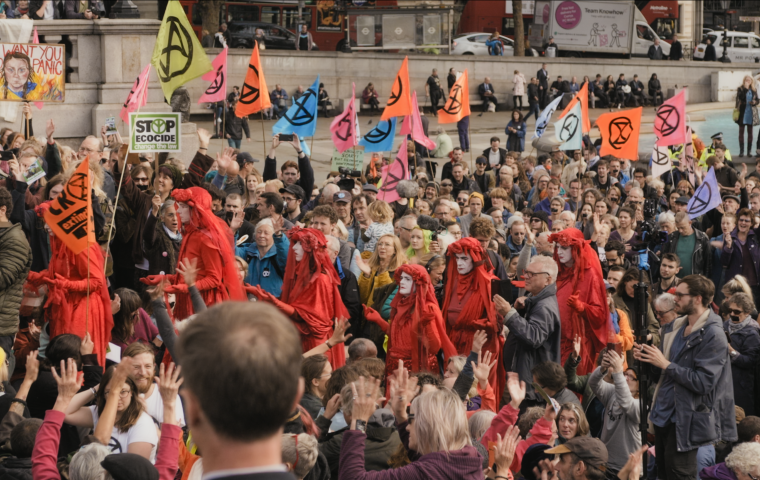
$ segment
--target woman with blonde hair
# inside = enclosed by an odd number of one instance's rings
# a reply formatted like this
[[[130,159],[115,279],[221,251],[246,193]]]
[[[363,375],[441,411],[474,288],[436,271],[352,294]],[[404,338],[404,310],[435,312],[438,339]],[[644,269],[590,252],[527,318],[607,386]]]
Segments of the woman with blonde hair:
[[[373,295],[376,289],[392,283],[395,270],[401,265],[409,263],[398,238],[393,234],[385,234],[379,238],[375,250],[367,261],[356,256],[356,263],[362,273],[358,278],[358,284],[361,303],[374,308]]]
[[[524,75],[517,70],[514,70],[513,85],[514,83],[513,92],[513,108],[521,112],[522,108],[522,98],[525,93],[525,88],[526,80]]]
[[[254,168],[245,178],[245,191],[242,196],[243,198],[243,208],[256,205],[256,201],[258,197],[259,192],[257,187],[263,183],[262,177],[258,171]]]
[[[753,143],[753,131],[754,119],[756,115],[756,106],[759,100],[754,80],[750,75],[745,75],[743,79],[742,85],[738,87],[735,102],[735,109],[738,109],[738,117],[735,121],[739,127],[739,140],[740,150],[739,157],[743,157],[745,149],[744,137],[745,127],[747,131],[747,153],[750,153]]]
[[[556,420],[560,443],[564,443],[569,440],[578,436],[588,436],[590,428],[585,414],[580,405],[572,402],[568,402],[561,405],[558,415]]]
[[[366,381],[362,376],[353,385],[354,396],[351,415],[352,421],[348,431],[343,434],[339,472],[339,478],[366,480],[373,478],[437,479],[444,480],[483,478],[483,461],[477,450],[472,444],[466,415],[460,397],[449,389],[439,389],[423,393],[412,400],[408,414],[407,407],[409,399],[413,398],[416,390],[416,381],[409,381],[408,372],[402,367],[392,382],[391,404],[398,430],[412,463],[384,474],[366,471],[364,454],[366,436],[364,432],[368,420],[375,410],[375,402],[380,385],[379,381]],[[500,458],[501,441],[497,447],[497,462]]]
[[[724,298],[729,298],[733,295],[737,293],[744,293],[748,295],[752,298],[753,302],[755,301],[752,289],[749,285],[747,279],[741,275],[737,275],[723,285],[721,292]]]

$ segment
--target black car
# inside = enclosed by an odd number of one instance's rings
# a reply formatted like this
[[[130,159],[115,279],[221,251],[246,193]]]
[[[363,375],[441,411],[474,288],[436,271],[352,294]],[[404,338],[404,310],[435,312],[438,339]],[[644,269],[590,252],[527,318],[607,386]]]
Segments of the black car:
[[[261,22],[234,21],[228,23],[228,29],[230,37],[230,48],[252,48],[257,30],[261,29],[264,33],[264,44],[267,49],[274,49],[295,50],[297,38],[296,34],[280,26],[274,24]],[[317,44],[313,44],[312,50],[318,50]]]

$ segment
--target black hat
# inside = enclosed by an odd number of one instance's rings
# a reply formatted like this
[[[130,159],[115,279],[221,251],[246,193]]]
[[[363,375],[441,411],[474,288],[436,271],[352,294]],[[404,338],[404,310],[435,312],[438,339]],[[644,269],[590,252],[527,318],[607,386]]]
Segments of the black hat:
[[[475,161],[476,164],[488,164],[488,159],[485,158],[487,157],[482,156],[478,156]]]
[[[286,187],[278,189],[280,194],[287,192],[293,195],[297,198],[301,200],[305,199],[305,194],[304,190],[299,185],[291,184]]]
[[[689,203],[690,199],[689,197],[685,196],[681,196],[674,202],[677,204],[682,204],[686,205]]]
[[[535,211],[537,212],[533,212],[530,216],[531,219],[536,218],[538,218],[544,222],[548,224],[549,220],[549,217],[547,213],[543,211]]]
[[[159,473],[150,461],[140,455],[129,453],[120,453],[106,456],[100,465],[116,480],[159,480]]]
[[[364,184],[363,187],[362,186],[364,192],[372,192],[376,194],[378,193],[378,189],[374,184],[368,183],[366,184]]]
[[[236,157],[237,162],[241,168],[247,163],[252,163],[259,162],[259,160],[252,157],[250,153],[246,152],[240,152]]]
[[[714,139],[718,139],[722,140],[723,138],[723,132],[719,132],[711,136],[711,139],[716,140]]]
[[[523,477],[527,480],[536,480],[536,478],[533,469],[538,466],[541,460],[553,460],[553,455],[544,452],[552,447],[545,444],[533,444],[525,452],[523,456],[520,471]]]

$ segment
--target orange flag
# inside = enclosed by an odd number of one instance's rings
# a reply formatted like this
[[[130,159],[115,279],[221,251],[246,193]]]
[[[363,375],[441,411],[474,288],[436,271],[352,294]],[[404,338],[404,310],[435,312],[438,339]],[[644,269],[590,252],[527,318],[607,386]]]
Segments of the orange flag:
[[[588,82],[585,82],[577,94],[562,112],[559,117],[561,119],[565,117],[565,115],[569,113],[579,100],[581,104],[582,124],[582,131],[584,134],[588,134],[591,128],[588,110]]]
[[[412,111],[411,91],[408,73],[408,57],[405,58],[395,80],[394,80],[389,99],[380,120],[387,120],[394,117],[410,115]]]
[[[612,155],[618,158],[638,159],[638,146],[639,140],[641,119],[643,107],[633,109],[602,114],[595,122],[600,131],[602,139],[602,143],[600,152],[600,156]]]
[[[240,118],[260,111],[267,108],[271,107],[271,102],[262,67],[259,54],[258,42],[254,46],[246,76],[240,93],[240,97],[235,110],[235,115]]]
[[[44,212],[44,219],[58,238],[75,254],[81,253],[90,245],[96,242],[94,230],[94,222],[91,199],[89,156],[78,167],[58,197],[52,201],[50,208]]]
[[[452,87],[449,96],[444,105],[438,112],[438,123],[440,124],[457,122],[463,118],[470,115],[468,73],[465,69],[464,72]]]

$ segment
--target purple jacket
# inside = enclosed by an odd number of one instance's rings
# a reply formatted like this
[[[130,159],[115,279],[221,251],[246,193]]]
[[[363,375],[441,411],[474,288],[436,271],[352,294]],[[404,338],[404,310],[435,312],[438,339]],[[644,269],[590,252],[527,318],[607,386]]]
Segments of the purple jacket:
[[[737,478],[733,471],[727,467],[725,463],[720,463],[713,466],[707,467],[701,470],[698,475],[701,480],[737,480]]]
[[[408,465],[397,469],[367,472],[365,468],[364,452],[366,435],[356,430],[348,430],[343,435],[340,458],[339,478],[357,480],[427,480],[431,479],[450,480],[483,480],[482,459],[475,447],[468,446],[460,450],[447,453],[443,452],[436,452],[421,456]],[[403,442],[407,447],[408,435],[406,423],[396,426]],[[413,451],[408,457],[414,459]],[[401,435],[403,431],[407,436]]]

